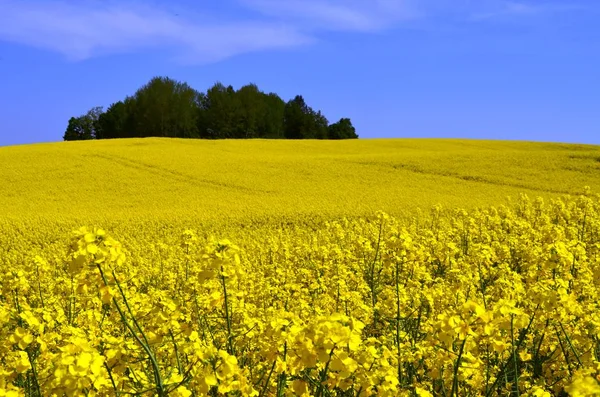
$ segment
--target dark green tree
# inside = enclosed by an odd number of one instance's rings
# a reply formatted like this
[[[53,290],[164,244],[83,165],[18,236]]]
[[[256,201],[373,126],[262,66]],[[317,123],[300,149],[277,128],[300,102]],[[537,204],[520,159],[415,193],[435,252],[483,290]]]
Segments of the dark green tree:
[[[265,114],[264,109],[266,105],[265,96],[258,88],[255,84],[250,84],[242,87],[235,92],[236,100],[239,106],[236,123],[235,134],[236,138],[256,138],[261,135],[260,126],[261,119]]]
[[[136,91],[133,97],[135,104],[133,113],[135,136],[184,137],[198,137],[197,106],[197,99],[198,93],[186,83],[179,82],[167,77],[154,77],[145,85]]]
[[[92,135],[94,139],[98,139],[98,138],[102,133],[101,128],[99,124],[99,119],[103,112],[103,107],[98,106],[90,109],[84,116],[87,122],[92,130]]]
[[[241,107],[235,91],[231,85],[226,87],[221,83],[217,81],[207,92],[202,99],[202,103],[200,107],[203,114],[201,118],[204,130],[200,132],[201,136],[209,138],[231,138],[242,137],[237,135],[241,128],[239,126],[241,118]]]
[[[310,115],[310,128],[313,133],[313,137],[317,139],[328,139],[328,121],[326,117],[318,110],[315,114],[314,110]]]
[[[94,107],[85,114],[78,117],[70,117],[67,128],[63,136],[63,140],[67,141],[70,140],[83,140],[96,139],[102,135],[99,123],[99,118],[102,113],[102,107]]]
[[[122,101],[116,102],[110,105],[105,112],[100,115],[98,120],[99,130],[101,134],[96,136],[97,139],[106,139],[124,137],[128,136],[128,131],[131,127],[132,112],[131,111],[132,99],[129,97]]]
[[[354,139],[358,138],[355,128],[352,124],[350,118],[342,118],[337,122],[329,125],[328,129],[328,133],[329,139]]]
[[[315,112],[312,108],[307,105],[302,95],[298,95],[286,104],[284,112],[284,124],[285,138],[290,139],[326,139],[328,122],[324,115],[319,111]]]
[[[284,119],[286,104],[277,94],[273,93],[263,94],[263,101],[264,105],[262,110],[263,112],[259,120],[259,137],[269,139],[279,139],[285,137],[284,130]]]
[[[64,140],[159,136],[214,139],[231,138],[341,139],[357,137],[349,119],[343,119],[329,127],[327,119],[321,111],[316,111],[307,105],[301,94],[286,103],[275,93],[266,93],[260,90],[256,84],[250,84],[243,86],[236,91],[231,85],[227,86],[217,82],[205,92],[198,92],[186,84],[166,77],[154,77],[131,96],[110,105],[104,113],[100,107],[93,108],[84,115],[71,118],[64,136]]]
[[[301,95],[297,95],[295,98],[287,102],[284,111],[284,133],[286,139],[301,139],[305,138],[308,125],[307,124],[307,114],[309,109]]]
[[[87,127],[83,116],[77,117],[71,117],[68,122],[68,126],[63,136],[63,140],[67,141],[78,140],[86,140],[93,139],[91,132]]]
[[[197,113],[196,117],[197,125],[197,130],[200,138],[209,139],[214,138],[210,133],[211,131],[209,121],[209,115],[207,111],[209,106],[209,102],[207,94],[203,92],[199,92],[196,98],[196,103]]]

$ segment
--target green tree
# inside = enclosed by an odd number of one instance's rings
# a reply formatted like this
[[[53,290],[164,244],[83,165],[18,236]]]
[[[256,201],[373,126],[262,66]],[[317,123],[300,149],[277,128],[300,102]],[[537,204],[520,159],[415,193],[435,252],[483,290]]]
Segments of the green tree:
[[[337,122],[329,125],[328,130],[329,139],[353,139],[358,138],[355,128],[352,124],[350,118],[342,118]]]
[[[201,107],[203,114],[201,117],[205,131],[201,131],[201,135],[210,138],[231,138],[242,137],[237,135],[240,129],[239,124],[241,117],[241,106],[234,90],[232,86],[225,87],[222,83],[218,82],[211,87],[203,97]]]
[[[259,122],[259,137],[263,138],[274,139],[285,138],[284,129],[284,121],[286,104],[276,93],[270,93],[268,94],[263,94],[263,102],[264,104]]]
[[[315,112],[312,108],[307,105],[302,95],[298,95],[286,104],[284,112],[284,124],[285,138],[290,139],[326,139],[328,134],[327,130],[328,122],[324,115],[319,111]]]
[[[93,137],[90,130],[86,128],[86,124],[82,115],[78,117],[71,117],[68,122],[68,126],[63,136],[63,140],[67,141],[78,140],[86,140],[93,139]]]
[[[286,139],[303,139],[307,130],[307,114],[309,109],[301,95],[297,95],[295,98],[287,102],[284,112],[284,130]]]
[[[208,139],[229,138],[345,139],[357,137],[349,119],[342,119],[331,126],[322,111],[316,111],[307,105],[303,97],[298,95],[286,103],[275,93],[266,93],[260,90],[256,84],[250,84],[243,86],[236,91],[231,85],[227,86],[217,82],[205,92],[196,91],[187,84],[165,77],[154,77],[131,96],[111,104],[104,113],[101,107],[94,107],[84,115],[71,118],[63,138],[67,140],[94,139],[155,136],[168,137],[204,138]]]
[[[255,84],[250,84],[242,87],[236,92],[236,101],[239,106],[235,131],[235,136],[239,138],[255,138],[261,135],[260,119],[264,117],[265,111],[263,110],[266,105],[264,95]]]
[[[102,133],[99,121],[100,116],[103,114],[103,107],[98,106],[90,109],[84,116],[92,131],[92,135],[94,139],[98,139],[98,138]]]
[[[137,90],[133,97],[135,104],[133,112],[134,136],[186,137],[198,137],[197,108],[197,99],[198,93],[186,83],[179,82],[167,77],[154,77],[145,85]]]
[[[126,137],[128,128],[128,122],[131,116],[128,112],[132,99],[127,97],[126,100],[116,102],[110,105],[104,113],[99,116],[98,123],[101,134],[96,136],[97,139],[104,139]]]
[[[328,121],[326,117],[318,110],[315,114],[314,110],[310,115],[310,128],[313,132],[313,137],[317,139],[328,139]]]
[[[214,138],[210,133],[211,131],[209,121],[209,116],[208,112],[209,102],[207,94],[203,92],[199,92],[196,98],[197,110],[196,120],[197,122],[197,130],[200,138],[209,139]]]
[[[67,141],[72,140],[85,140],[96,139],[102,135],[99,122],[99,119],[102,114],[102,107],[94,107],[85,114],[78,117],[72,117],[69,119],[67,128],[63,136],[63,140]]]

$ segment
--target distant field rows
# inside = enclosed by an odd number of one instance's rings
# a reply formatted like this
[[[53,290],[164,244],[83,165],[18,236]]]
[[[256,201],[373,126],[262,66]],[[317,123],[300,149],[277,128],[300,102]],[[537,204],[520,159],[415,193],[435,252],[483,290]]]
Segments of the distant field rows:
[[[436,203],[448,208],[458,207],[467,208],[503,203],[508,195],[515,198],[521,193],[549,198],[564,194],[580,192],[586,184],[596,191],[600,188],[600,146],[494,141],[420,139],[387,139],[333,142],[313,141],[270,141],[266,140],[220,141],[165,139],[129,139],[86,142],[76,142],[5,147],[0,148],[0,214],[10,219],[41,218],[55,221],[145,219],[179,219],[182,215],[199,222],[242,221],[278,218],[369,216],[379,209],[398,216],[412,216],[417,207],[427,211]]]

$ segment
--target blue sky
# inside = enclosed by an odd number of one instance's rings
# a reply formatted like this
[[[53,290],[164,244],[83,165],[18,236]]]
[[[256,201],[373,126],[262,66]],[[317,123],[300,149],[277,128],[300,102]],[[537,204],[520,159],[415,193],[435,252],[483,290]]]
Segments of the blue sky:
[[[396,137],[443,137],[600,143],[600,3],[596,0],[265,0],[174,0],[168,1],[109,0],[0,0],[0,145],[7,145],[61,140],[69,118],[85,113],[91,106],[107,106],[133,92],[155,75],[170,76],[203,91],[217,81],[237,87],[253,81],[263,90],[276,92],[286,100],[301,93],[312,107],[323,111],[330,121],[349,116],[363,138]]]

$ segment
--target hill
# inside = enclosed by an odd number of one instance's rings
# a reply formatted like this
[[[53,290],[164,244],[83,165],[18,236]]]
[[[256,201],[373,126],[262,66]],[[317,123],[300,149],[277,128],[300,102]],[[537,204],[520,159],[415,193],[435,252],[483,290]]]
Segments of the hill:
[[[184,217],[206,221],[270,217],[327,217],[372,215],[377,209],[396,215],[411,215],[417,207],[427,211],[434,205],[469,208],[503,203],[507,196],[517,197],[521,193],[545,197],[580,192],[586,184],[596,191],[600,189],[600,146],[500,141],[421,139],[383,139],[334,142],[316,141],[225,140],[221,141],[147,138],[26,145],[0,148],[0,215],[20,219],[32,217],[57,220],[145,218],[164,219]]]

